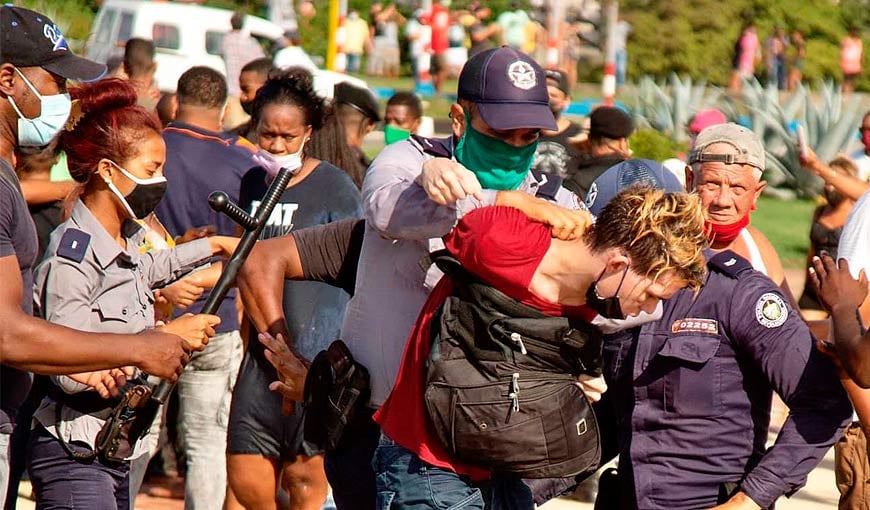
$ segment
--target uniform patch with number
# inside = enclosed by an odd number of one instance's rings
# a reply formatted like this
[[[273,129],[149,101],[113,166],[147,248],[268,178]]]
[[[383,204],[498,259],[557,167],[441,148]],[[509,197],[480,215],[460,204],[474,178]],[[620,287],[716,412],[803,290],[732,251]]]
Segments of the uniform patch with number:
[[[671,328],[672,333],[702,333],[714,335],[718,335],[718,321],[713,319],[691,318],[685,318],[674,321]]]
[[[788,310],[782,298],[777,293],[765,293],[759,299],[756,304],[755,313],[757,321],[762,325],[768,328],[773,328],[781,326],[786,320],[788,315]]]

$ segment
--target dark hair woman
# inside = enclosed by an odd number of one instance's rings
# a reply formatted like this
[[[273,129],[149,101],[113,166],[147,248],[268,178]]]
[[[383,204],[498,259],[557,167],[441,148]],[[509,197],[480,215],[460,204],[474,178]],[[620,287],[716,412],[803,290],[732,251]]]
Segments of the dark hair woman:
[[[327,111],[324,102],[314,91],[310,73],[293,69],[271,76],[257,93],[253,103],[252,125],[256,127],[258,145],[265,155],[264,167],[250,170],[243,179],[240,194],[240,206],[250,212],[255,211],[266,191],[268,182],[281,166],[294,174],[262,232],[264,238],[282,236],[295,229],[363,216],[359,190],[346,171],[311,155],[311,140],[323,128]],[[320,507],[328,493],[321,452],[317,448],[302,441],[302,412],[298,408],[291,417],[281,416],[282,398],[269,390],[269,384],[277,378],[276,372],[265,356],[262,343],[249,341],[234,391],[230,417],[228,443],[228,478],[236,498],[248,509],[275,509],[279,482],[289,495],[292,508]],[[286,323],[285,338],[292,339],[292,347],[299,357],[310,360],[321,350],[338,337],[348,296],[344,291],[319,282],[285,282],[283,308]]]

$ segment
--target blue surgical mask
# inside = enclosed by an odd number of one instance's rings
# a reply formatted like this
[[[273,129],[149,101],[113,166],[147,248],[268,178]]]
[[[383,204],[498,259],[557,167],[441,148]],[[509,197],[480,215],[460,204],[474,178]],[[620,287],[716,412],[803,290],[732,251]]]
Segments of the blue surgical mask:
[[[68,93],[44,96],[40,94],[27,78],[16,68],[16,71],[33,94],[40,99],[40,113],[38,117],[31,119],[25,118],[13,99],[9,97],[10,103],[18,116],[18,145],[25,147],[41,147],[47,145],[64,127],[68,119],[71,109],[71,100]]]

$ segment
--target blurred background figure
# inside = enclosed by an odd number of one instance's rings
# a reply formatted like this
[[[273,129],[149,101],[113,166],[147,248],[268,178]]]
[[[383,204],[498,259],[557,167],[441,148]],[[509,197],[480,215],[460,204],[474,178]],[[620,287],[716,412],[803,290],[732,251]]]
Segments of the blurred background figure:
[[[776,85],[779,90],[785,90],[787,73],[786,54],[788,45],[783,28],[779,26],[775,28],[773,35],[766,41],[767,85]]]
[[[744,79],[751,79],[754,75],[755,66],[761,59],[761,51],[759,39],[753,22],[750,21],[745,24],[735,45],[732,63],[733,71],[729,90],[735,93],[740,92]]]
[[[336,85],[334,91],[334,103],[337,116],[345,130],[348,144],[357,154],[359,160],[364,168],[368,168],[371,161],[362,150],[363,138],[373,130],[377,122],[381,120],[378,103],[373,94],[367,89],[360,88],[345,82]]]
[[[570,89],[566,73],[558,70],[545,70],[550,108],[556,120],[557,129],[554,131],[542,130],[532,165],[533,170],[558,176],[564,178],[568,175],[569,169],[575,168],[582,153],[576,139],[581,132],[580,126],[561,114],[570,104]]]
[[[502,40],[502,44],[508,46],[521,52],[526,42],[526,25],[531,21],[526,11],[522,9],[519,2],[513,1],[510,6],[510,10],[505,11],[498,17],[497,21],[501,28]]]
[[[132,38],[126,42],[125,47],[122,67],[127,79],[136,90],[138,104],[149,110],[154,110],[160,98],[160,94],[154,79],[157,65],[154,59],[156,52],[153,42],[139,38]]]
[[[346,71],[350,73],[359,73],[363,54],[366,53],[371,45],[370,32],[368,22],[361,18],[357,10],[353,9],[349,12],[344,24],[344,30],[345,38],[343,48],[347,58]]]
[[[861,74],[863,67],[863,44],[859,27],[854,26],[849,29],[849,34],[842,40],[841,47],[841,69],[843,76],[843,92],[851,92],[854,90],[854,80]]]
[[[468,28],[468,32],[470,41],[470,47],[468,53],[468,58],[471,58],[479,53],[494,47],[493,38],[499,35],[502,27],[497,23],[492,23],[488,21],[492,13],[490,8],[475,2],[469,9],[474,19]]]
[[[416,133],[421,124],[423,109],[421,100],[416,94],[406,91],[399,91],[390,98],[387,103],[384,116],[384,136],[386,145],[409,138],[412,134]]]
[[[846,220],[854,205],[855,201],[838,192],[832,185],[826,183],[823,190],[825,203],[817,207],[813,214],[810,235],[810,245],[806,264],[807,272],[812,265],[812,258],[821,256],[821,252],[826,252],[836,260],[838,245]],[[805,318],[809,320],[824,319],[827,315],[812,285],[805,285],[804,291],[799,300],[799,306]],[[836,172],[853,177],[857,177],[857,167],[847,156],[840,156],[829,162],[828,166]],[[806,282],[810,280],[808,271]]]
[[[863,147],[862,147],[849,155],[858,168],[858,178],[864,181],[870,181],[870,111],[867,111],[862,118],[862,122],[859,128],[859,133]]]
[[[248,115],[242,110],[240,102],[239,76],[244,65],[255,59],[265,57],[264,51],[255,38],[243,29],[245,18],[244,12],[235,12],[230,20],[231,30],[225,34],[223,39],[222,54],[226,67],[226,77],[229,93],[223,125],[226,130],[237,126],[248,119]]]
[[[275,67],[279,69],[285,69],[295,66],[304,68],[311,72],[315,72],[318,68],[311,58],[302,46],[300,37],[298,31],[289,31],[284,33],[284,36],[278,41],[279,47],[275,52],[272,60]],[[240,85],[242,79],[240,74]],[[244,67],[242,72],[244,74]]]
[[[791,37],[791,58],[788,76],[788,90],[792,92],[802,80],[804,65],[806,54],[806,43],[801,30],[793,30]]]
[[[247,63],[242,69],[239,75],[239,86],[240,94],[239,96],[240,106],[247,116],[252,116],[254,100],[257,92],[263,85],[269,77],[270,73],[276,69],[271,59],[264,57]],[[256,144],[256,130],[250,118],[229,130],[230,134],[243,137]]]

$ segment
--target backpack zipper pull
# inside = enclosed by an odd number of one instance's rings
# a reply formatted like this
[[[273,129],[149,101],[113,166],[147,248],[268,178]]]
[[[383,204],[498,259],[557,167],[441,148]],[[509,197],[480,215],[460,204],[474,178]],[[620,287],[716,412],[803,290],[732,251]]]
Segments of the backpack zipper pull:
[[[513,373],[511,383],[511,393],[507,396],[512,400],[513,404],[513,412],[519,412],[519,402],[518,397],[520,389],[519,386],[519,373]]]
[[[520,350],[523,355],[527,355],[527,351],[525,347],[520,334],[515,332],[513,332],[510,337],[513,342],[518,345]]]

